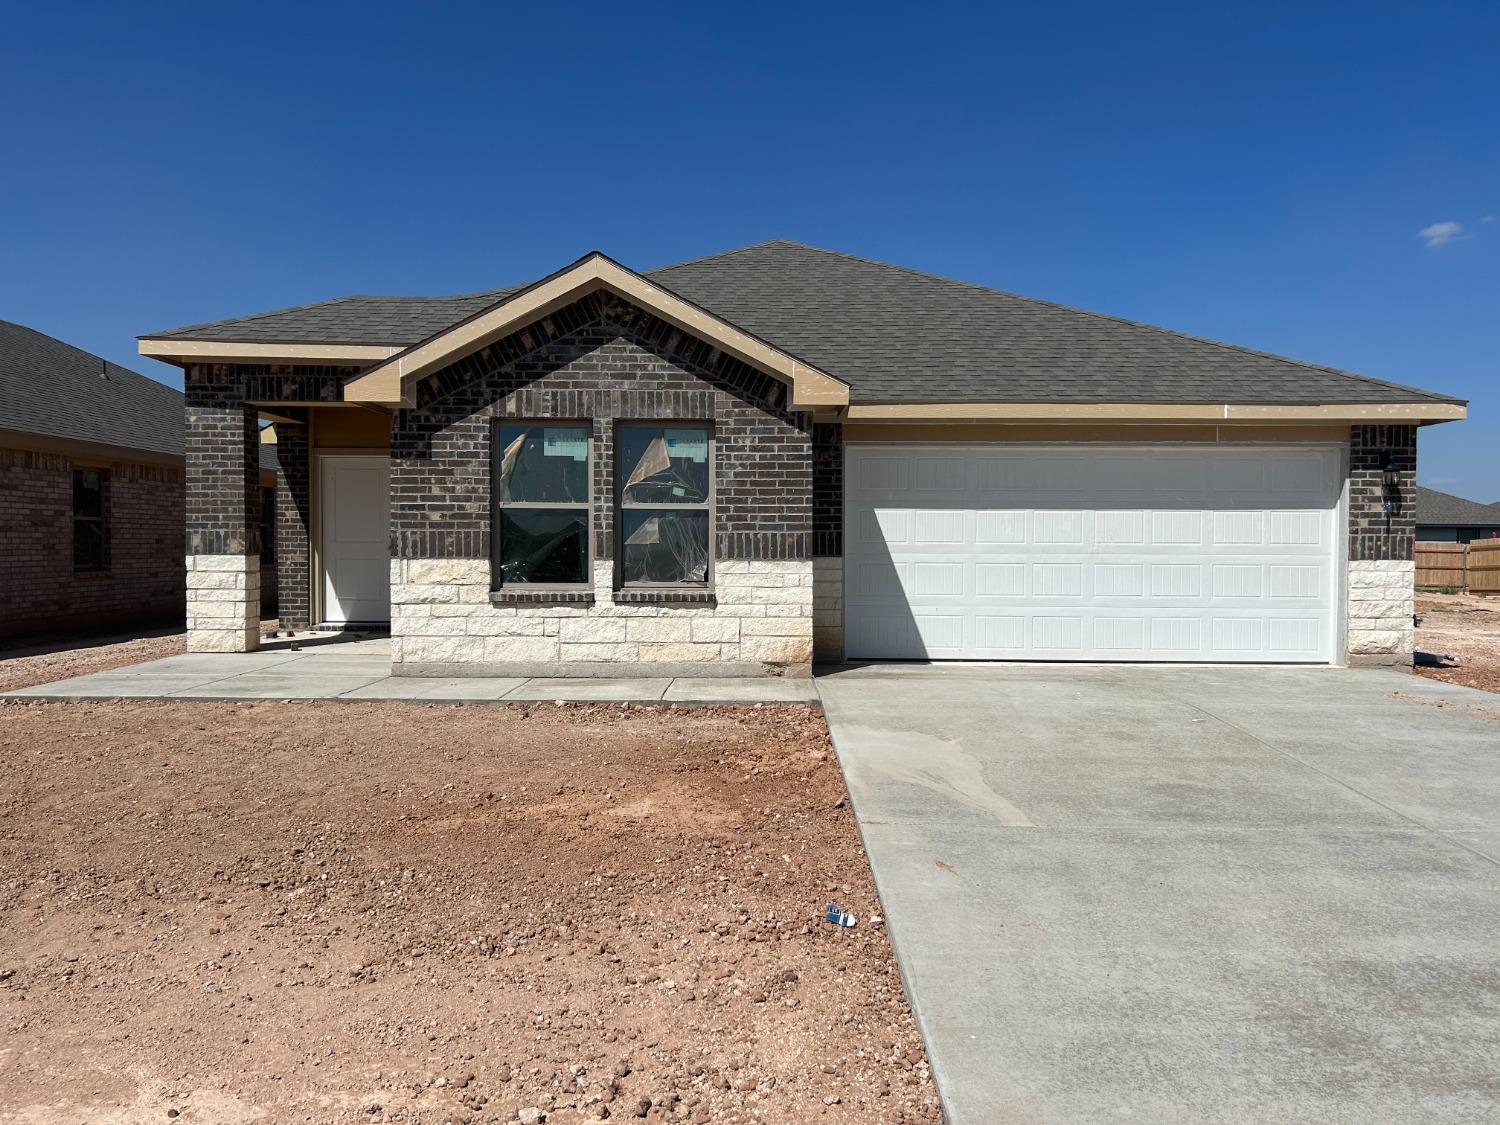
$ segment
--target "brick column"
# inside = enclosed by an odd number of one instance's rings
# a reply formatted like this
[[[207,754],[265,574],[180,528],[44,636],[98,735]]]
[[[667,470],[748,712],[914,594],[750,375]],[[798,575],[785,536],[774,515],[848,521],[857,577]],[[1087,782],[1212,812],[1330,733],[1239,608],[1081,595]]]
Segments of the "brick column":
[[[1347,659],[1353,665],[1411,666],[1414,648],[1414,578],[1413,545],[1415,525],[1416,426],[1407,425],[1358,425],[1351,427],[1349,476],[1348,621]],[[1387,511],[1383,468],[1387,458],[1399,474],[1391,511]]]
[[[284,629],[305,629],[310,627],[310,437],[308,424],[278,423],[276,427],[277,470],[276,475],[277,506],[275,527],[279,616],[279,624]],[[288,410],[304,417],[306,412]]]
[[[259,644],[260,588],[260,530],[259,429],[256,409],[245,404],[234,366],[202,364],[189,366],[185,373],[186,417],[185,441],[187,557],[187,626],[189,651],[237,652],[254,650]]]
[[[813,613],[814,659],[835,662],[843,659],[843,475],[844,453],[843,428],[841,423],[814,423],[812,430],[812,497]]]

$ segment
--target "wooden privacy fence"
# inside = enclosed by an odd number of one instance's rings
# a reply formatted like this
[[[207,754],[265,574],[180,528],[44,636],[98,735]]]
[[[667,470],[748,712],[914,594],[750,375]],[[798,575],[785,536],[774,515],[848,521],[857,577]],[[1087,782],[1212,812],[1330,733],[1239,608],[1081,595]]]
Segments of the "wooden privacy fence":
[[[1414,546],[1415,568],[1415,585],[1419,587],[1449,587],[1472,593],[1500,594],[1500,539],[1483,539],[1464,544],[1428,542],[1417,542]]]

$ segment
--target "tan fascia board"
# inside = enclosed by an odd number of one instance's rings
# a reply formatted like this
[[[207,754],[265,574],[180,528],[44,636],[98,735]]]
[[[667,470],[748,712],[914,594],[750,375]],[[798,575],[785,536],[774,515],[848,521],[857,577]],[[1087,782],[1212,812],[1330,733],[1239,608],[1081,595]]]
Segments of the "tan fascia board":
[[[1430,403],[1268,405],[1223,404],[1088,403],[925,403],[850,405],[847,415],[849,422],[910,421],[952,422],[1013,420],[1071,422],[1089,420],[1105,420],[1123,422],[1345,422],[1356,423],[1401,422],[1435,422],[1461,420],[1468,415],[1464,404],[1434,402]]]
[[[345,384],[345,400],[386,404],[411,403],[414,384],[425,376],[476,351],[500,337],[536,321],[598,289],[606,289],[786,383],[791,389],[791,405],[805,410],[848,403],[848,386],[660,287],[600,254],[595,254],[363,373]]]
[[[202,361],[222,363],[349,364],[362,366],[384,360],[404,350],[402,346],[317,343],[264,343],[221,341],[198,341],[183,339],[139,338],[138,350],[141,355],[180,364]]]

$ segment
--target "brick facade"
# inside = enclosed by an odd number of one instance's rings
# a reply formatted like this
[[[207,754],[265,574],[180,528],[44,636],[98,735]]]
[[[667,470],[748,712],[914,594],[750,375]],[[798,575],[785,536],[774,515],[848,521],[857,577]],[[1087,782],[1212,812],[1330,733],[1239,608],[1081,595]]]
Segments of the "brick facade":
[[[185,368],[186,424],[185,439],[187,552],[193,554],[260,556],[260,532],[259,426],[257,409],[247,405],[239,370],[230,365],[202,364]]]
[[[812,483],[813,557],[828,558],[841,556],[843,543],[843,485],[844,463],[843,426],[839,423],[816,423],[813,428],[813,479]]]
[[[73,460],[65,455],[0,447],[0,634],[82,629],[151,622],[170,623],[181,619],[183,603],[183,473],[179,468],[121,461],[86,460],[87,467],[107,470],[105,497],[109,531],[107,572],[75,573],[73,566]]]
[[[310,435],[305,410],[286,408],[286,413],[296,416],[300,424],[279,424],[276,428],[276,482],[275,545],[279,624],[284,629],[304,629],[311,625],[311,483],[311,464]]]
[[[1412,561],[1415,530],[1415,495],[1417,448],[1417,427],[1410,425],[1356,425],[1351,428],[1349,459],[1349,559],[1364,561],[1391,560]],[[1384,505],[1385,493],[1383,465],[1388,454],[1400,475],[1394,510],[1388,516]]]
[[[497,419],[591,421],[596,492],[591,535],[596,559],[613,558],[614,427],[617,420],[674,420],[712,423],[716,452],[715,558],[720,559],[804,560],[811,557],[811,425],[805,414],[789,410],[785,385],[620,299],[598,291],[432,375],[419,385],[418,409],[396,412],[392,433],[392,545],[395,558],[489,558],[490,549],[491,428]]]
[[[805,414],[790,410],[785,385],[617,297],[598,291],[454,364],[420,383],[417,408],[396,413],[392,430],[393,649],[398,670],[453,672],[473,664],[491,670],[585,674],[596,668],[717,666],[727,671],[764,671],[807,666],[811,655],[812,426]],[[593,581],[590,588],[539,606],[524,588],[516,598],[490,591],[493,430],[499,419],[584,421],[591,426],[594,485],[590,521]],[[678,598],[644,591],[616,592],[613,583],[615,430],[618,421],[708,422],[714,441],[713,589]]]

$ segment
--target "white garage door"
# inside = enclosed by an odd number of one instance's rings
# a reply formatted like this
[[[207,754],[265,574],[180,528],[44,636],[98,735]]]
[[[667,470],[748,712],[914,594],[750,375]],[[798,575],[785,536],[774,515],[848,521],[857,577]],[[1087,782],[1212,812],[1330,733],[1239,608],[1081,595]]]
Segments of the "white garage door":
[[[1342,463],[1338,448],[1245,446],[1028,447],[954,444],[937,446],[849,445],[846,453],[845,642],[849,659],[973,659],[1324,662],[1334,659],[1337,536]]]

